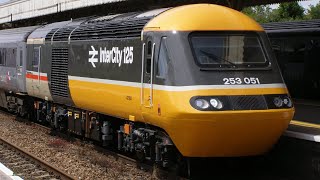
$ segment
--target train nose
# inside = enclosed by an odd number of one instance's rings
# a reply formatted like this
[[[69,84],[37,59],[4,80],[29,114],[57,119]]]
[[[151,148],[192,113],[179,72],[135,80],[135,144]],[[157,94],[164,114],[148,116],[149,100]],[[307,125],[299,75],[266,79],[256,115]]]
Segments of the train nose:
[[[175,119],[171,121],[171,128],[166,130],[170,136],[180,152],[187,157],[219,157],[246,156],[259,155],[264,153],[271,149],[285,130],[293,116],[293,109],[292,109],[245,111],[237,111],[220,113],[220,112],[191,115],[192,119],[184,118],[186,119]]]

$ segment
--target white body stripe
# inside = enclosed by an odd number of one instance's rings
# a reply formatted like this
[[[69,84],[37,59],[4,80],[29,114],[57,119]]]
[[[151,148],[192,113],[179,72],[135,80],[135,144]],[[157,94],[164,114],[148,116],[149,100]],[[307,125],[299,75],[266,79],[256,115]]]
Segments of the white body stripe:
[[[176,91],[188,91],[195,90],[216,89],[252,89],[273,88],[286,88],[286,85],[283,83],[274,83],[272,84],[267,84],[247,85],[202,85],[182,86],[174,86],[158,85],[154,84],[153,87],[155,90]],[[141,88],[141,83],[135,82],[120,81],[114,80],[103,79],[74,76],[68,76],[69,80],[75,80],[89,82],[99,83],[117,85],[133,87]],[[145,84],[145,87],[150,87],[150,84]]]
[[[34,75],[38,75],[39,73],[34,71],[27,71],[28,74],[28,72],[33,74]],[[47,78],[47,73],[44,73],[40,72],[40,77],[41,76],[46,76]]]

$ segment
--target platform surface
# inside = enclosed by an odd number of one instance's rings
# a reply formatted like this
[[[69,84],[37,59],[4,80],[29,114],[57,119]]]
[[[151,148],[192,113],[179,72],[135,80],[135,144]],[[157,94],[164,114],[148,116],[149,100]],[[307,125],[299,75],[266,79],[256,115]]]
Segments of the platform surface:
[[[14,171],[12,171],[4,165],[1,162],[0,165],[0,180],[24,180],[18,176],[15,176],[13,172]]]
[[[0,171],[0,179],[3,180],[12,180],[12,178],[4,173],[5,172]]]
[[[311,141],[318,142],[320,143],[320,125],[318,124],[316,124],[305,122],[300,121],[292,120],[288,128],[284,134],[286,136],[299,139]]]

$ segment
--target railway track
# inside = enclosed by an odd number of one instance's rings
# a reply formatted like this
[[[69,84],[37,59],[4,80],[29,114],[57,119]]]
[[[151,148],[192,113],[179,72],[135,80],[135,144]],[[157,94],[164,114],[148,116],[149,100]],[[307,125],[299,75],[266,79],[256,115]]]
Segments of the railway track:
[[[206,161],[201,161],[197,162],[193,160],[191,176],[190,177],[183,175],[183,177],[179,174],[175,174],[156,167],[151,164],[140,162],[136,160],[131,156],[127,156],[116,151],[110,150],[98,145],[92,146],[92,150],[104,154],[106,158],[111,156],[115,159],[122,164],[134,166],[147,172],[152,173],[152,177],[157,177],[157,179],[189,179],[187,178],[196,179],[204,179],[207,177],[215,177],[218,179],[236,179],[240,178],[245,179],[282,179],[275,174],[271,175],[267,172],[269,171],[268,166],[264,166],[263,168],[255,167],[257,172],[247,172],[247,168],[254,169],[251,164],[250,166],[247,165],[253,163],[243,163],[239,162],[239,166],[234,164],[233,163],[231,169],[229,166],[231,161],[226,162],[222,159],[214,159]],[[79,146],[85,146],[92,143],[92,141],[84,141],[76,136],[71,136],[64,133],[53,131],[49,128],[40,124],[28,121],[27,119],[17,118],[19,122],[32,126],[34,128],[65,140],[75,142],[75,144],[82,144]],[[67,178],[63,178],[50,171],[49,172],[50,177],[44,178],[42,179],[69,179]],[[8,155],[3,155],[2,145],[3,147],[3,143],[0,137],[0,162],[2,162],[6,165],[2,158]],[[34,177],[28,178],[23,175],[23,172],[21,173],[17,171],[13,168],[11,166],[7,165],[10,168],[18,175],[27,179],[38,179]],[[0,113],[3,113],[15,117],[15,116],[9,113],[0,110]],[[7,150],[7,152],[11,152],[13,150]],[[30,175],[30,170],[26,173]],[[268,170],[264,171],[265,167]],[[38,167],[40,165],[34,165]],[[214,171],[214,175],[211,173]]]
[[[186,178],[179,177],[167,171],[152,165],[148,163],[141,162],[129,156],[124,155],[112,150],[109,150],[105,148],[95,144],[94,148],[96,151],[101,153],[107,156],[112,156],[114,157],[125,164],[130,164],[137,167],[138,168],[153,174],[154,176],[161,177],[160,179],[167,178],[181,179],[185,179]],[[0,109],[0,113],[1,113],[14,117],[16,121],[22,122],[34,127],[42,131],[44,131],[54,136],[57,136],[68,141],[78,141],[82,143],[87,143],[90,141],[84,141],[74,136],[71,137],[66,134],[56,131],[55,131],[48,127],[35,122],[33,122],[27,119],[19,117],[8,112],[6,110]],[[1,147],[3,143],[3,140],[5,144],[6,141],[2,139],[0,137],[0,145]],[[0,157],[2,156],[1,150],[0,146]],[[54,178],[57,179],[66,179],[64,178]],[[2,158],[0,158],[0,162],[1,162]],[[72,178],[73,177],[69,177],[68,179]],[[35,178],[30,178],[33,179]]]
[[[38,158],[34,155],[5,140],[2,138],[0,138],[0,162],[8,167],[17,175],[25,179],[40,180],[40,179],[61,180],[70,180],[75,178],[70,176],[58,168],[53,166],[42,160]]]

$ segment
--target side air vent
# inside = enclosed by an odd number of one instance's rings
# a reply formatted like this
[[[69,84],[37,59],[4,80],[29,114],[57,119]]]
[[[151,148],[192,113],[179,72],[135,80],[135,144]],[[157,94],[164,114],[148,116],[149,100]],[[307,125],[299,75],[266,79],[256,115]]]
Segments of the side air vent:
[[[56,96],[67,97],[68,97],[68,49],[66,48],[55,48],[53,49],[52,50],[52,62],[51,67],[52,65],[51,76],[51,87],[52,95]]]

